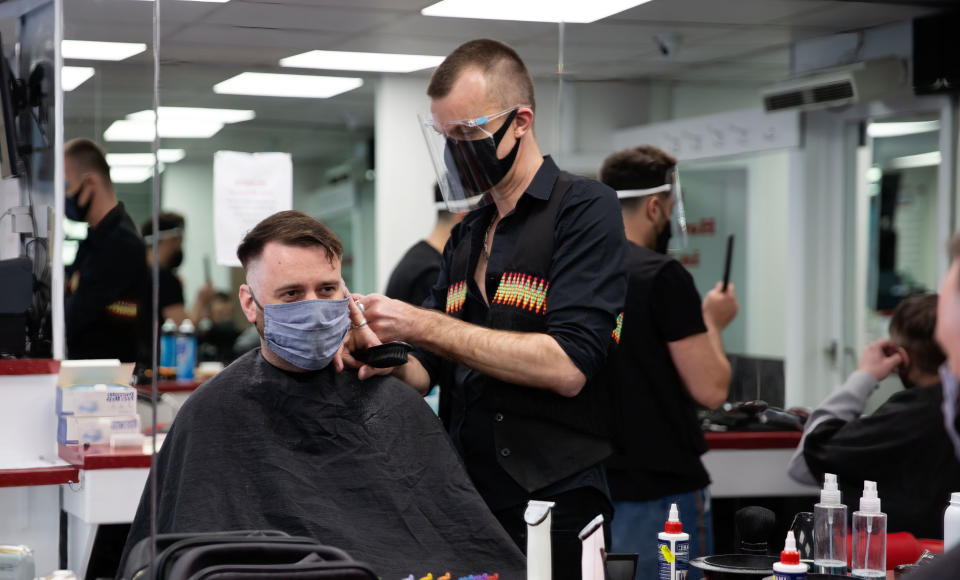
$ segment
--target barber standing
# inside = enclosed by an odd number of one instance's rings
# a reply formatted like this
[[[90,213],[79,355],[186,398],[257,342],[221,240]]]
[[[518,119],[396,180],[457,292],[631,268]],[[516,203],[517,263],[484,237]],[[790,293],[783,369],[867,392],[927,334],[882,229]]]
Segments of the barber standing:
[[[531,77],[513,48],[487,39],[468,42],[453,51],[435,71],[428,86],[433,118],[422,126],[450,211],[470,210],[446,243],[439,278],[422,309],[375,294],[363,298],[367,320],[382,341],[403,340],[421,347],[396,374],[423,394],[436,382],[441,385],[441,413],[473,481],[495,515],[521,548],[526,549],[524,511],[529,499],[553,500],[553,570],[556,578],[579,577],[580,543],[576,533],[599,513],[610,521],[611,509],[602,461],[612,451],[600,413],[602,392],[591,380],[603,363],[626,288],[623,261],[625,240],[615,193],[598,182],[562,172],[549,156],[542,156],[534,134],[535,101]]]
[[[657,569],[656,539],[673,503],[677,503],[684,531],[690,534],[690,558],[711,554],[713,544],[708,475],[699,458],[707,449],[696,413],[697,405],[715,409],[725,401],[732,372],[719,334],[736,316],[738,304],[731,284],[724,292],[719,282],[702,302],[689,272],[667,253],[673,229],[685,235],[683,221],[671,217],[684,215],[675,158],[653,146],[640,146],[614,153],[605,160],[600,175],[602,182],[618,190],[628,245],[626,264],[629,279],[626,303],[618,323],[614,350],[603,372],[612,396],[619,451],[607,464],[616,513],[612,527],[614,551],[639,553],[637,579],[655,578]],[[699,577],[699,571],[691,570],[691,578]]]

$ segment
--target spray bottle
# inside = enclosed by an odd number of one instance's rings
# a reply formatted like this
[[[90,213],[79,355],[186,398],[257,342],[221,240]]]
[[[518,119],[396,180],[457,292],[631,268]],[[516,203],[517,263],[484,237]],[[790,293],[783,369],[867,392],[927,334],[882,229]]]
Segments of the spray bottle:
[[[871,578],[886,578],[886,542],[887,516],[880,511],[881,503],[877,493],[877,486],[875,481],[864,481],[863,495],[860,500],[860,510],[853,513],[853,543],[851,568],[853,577],[866,579]]]
[[[658,580],[678,580],[686,578],[689,559],[689,534],[682,532],[682,524],[680,520],[676,503],[672,503],[670,509],[664,532],[658,533]]]
[[[161,378],[168,379],[172,379],[176,378],[176,369],[177,365],[176,354],[176,339],[177,325],[173,319],[167,318],[161,327],[160,342],[160,352],[159,373]]]
[[[826,574],[845,575],[847,571],[847,507],[841,503],[841,497],[836,474],[826,473],[823,488],[820,495],[820,502],[814,505],[814,527],[813,531],[814,551],[814,567],[817,572]]]
[[[178,379],[185,380],[192,380],[194,377],[194,371],[197,359],[197,340],[194,326],[188,317],[180,325],[176,339],[176,374]]]
[[[783,551],[781,552],[780,561],[773,564],[774,576],[776,580],[806,580],[807,565],[800,562],[800,555],[796,547],[795,536],[791,529],[787,534]]]

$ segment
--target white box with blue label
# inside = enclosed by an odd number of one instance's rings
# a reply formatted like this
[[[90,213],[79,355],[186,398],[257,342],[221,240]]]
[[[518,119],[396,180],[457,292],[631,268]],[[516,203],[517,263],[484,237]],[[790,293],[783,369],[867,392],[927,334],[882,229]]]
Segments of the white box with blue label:
[[[109,384],[62,386],[57,388],[56,409],[57,414],[63,416],[94,416],[105,417],[128,416],[137,415],[136,398],[136,390],[130,386]]]
[[[140,433],[140,419],[136,414],[129,416],[104,417],[86,416],[59,416],[57,438],[59,444],[109,444],[111,440],[111,435],[121,433],[125,434]]]

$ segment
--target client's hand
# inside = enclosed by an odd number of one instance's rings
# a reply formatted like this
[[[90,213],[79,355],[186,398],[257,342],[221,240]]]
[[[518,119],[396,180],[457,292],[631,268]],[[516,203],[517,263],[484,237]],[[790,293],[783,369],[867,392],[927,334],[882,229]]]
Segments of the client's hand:
[[[880,382],[896,370],[898,366],[905,363],[906,353],[889,340],[884,339],[870,343],[864,349],[859,365],[859,370],[867,372]]]
[[[352,294],[348,302],[352,327],[334,359],[335,368],[339,373],[346,368],[360,369],[358,375],[361,380],[377,375],[386,375],[391,373],[393,369],[389,368],[378,369],[364,364],[352,356],[352,352],[380,345],[381,341],[369,326],[359,306],[360,295]]]

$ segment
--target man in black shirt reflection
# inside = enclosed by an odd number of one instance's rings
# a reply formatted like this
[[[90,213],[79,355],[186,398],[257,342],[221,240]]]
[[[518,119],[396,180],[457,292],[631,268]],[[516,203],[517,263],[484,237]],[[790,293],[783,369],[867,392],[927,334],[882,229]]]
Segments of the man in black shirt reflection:
[[[104,153],[96,143],[87,139],[75,139],[65,144],[65,214],[68,219],[89,224],[87,236],[80,244],[75,261],[66,271],[65,326],[68,357],[72,359],[116,358],[124,362],[133,362],[143,358],[137,346],[147,343],[151,316],[147,299],[149,295],[149,275],[145,258],[144,244],[131,218],[117,199]]]
[[[619,452],[608,461],[608,478],[616,512],[612,526],[612,551],[640,553],[636,578],[654,578],[657,572],[656,534],[662,530],[671,504],[677,502],[684,532],[690,533],[690,558],[712,553],[712,535],[708,475],[699,458],[707,449],[696,416],[697,405],[715,409],[727,399],[731,372],[719,334],[735,318],[738,308],[732,283],[724,293],[719,282],[702,303],[690,273],[667,253],[672,228],[671,217],[679,198],[675,158],[652,146],[640,146],[616,153],[604,160],[600,180],[618,191],[628,245],[625,265],[629,277],[626,303],[613,336],[615,344],[605,372],[613,398]]]
[[[442,252],[453,227],[462,220],[463,214],[449,212],[438,185],[434,184],[434,196],[437,209],[437,221],[433,230],[427,238],[418,242],[408,250],[391,274],[385,293],[389,298],[397,299],[418,306],[422,304],[429,294],[440,272],[442,261]]]

